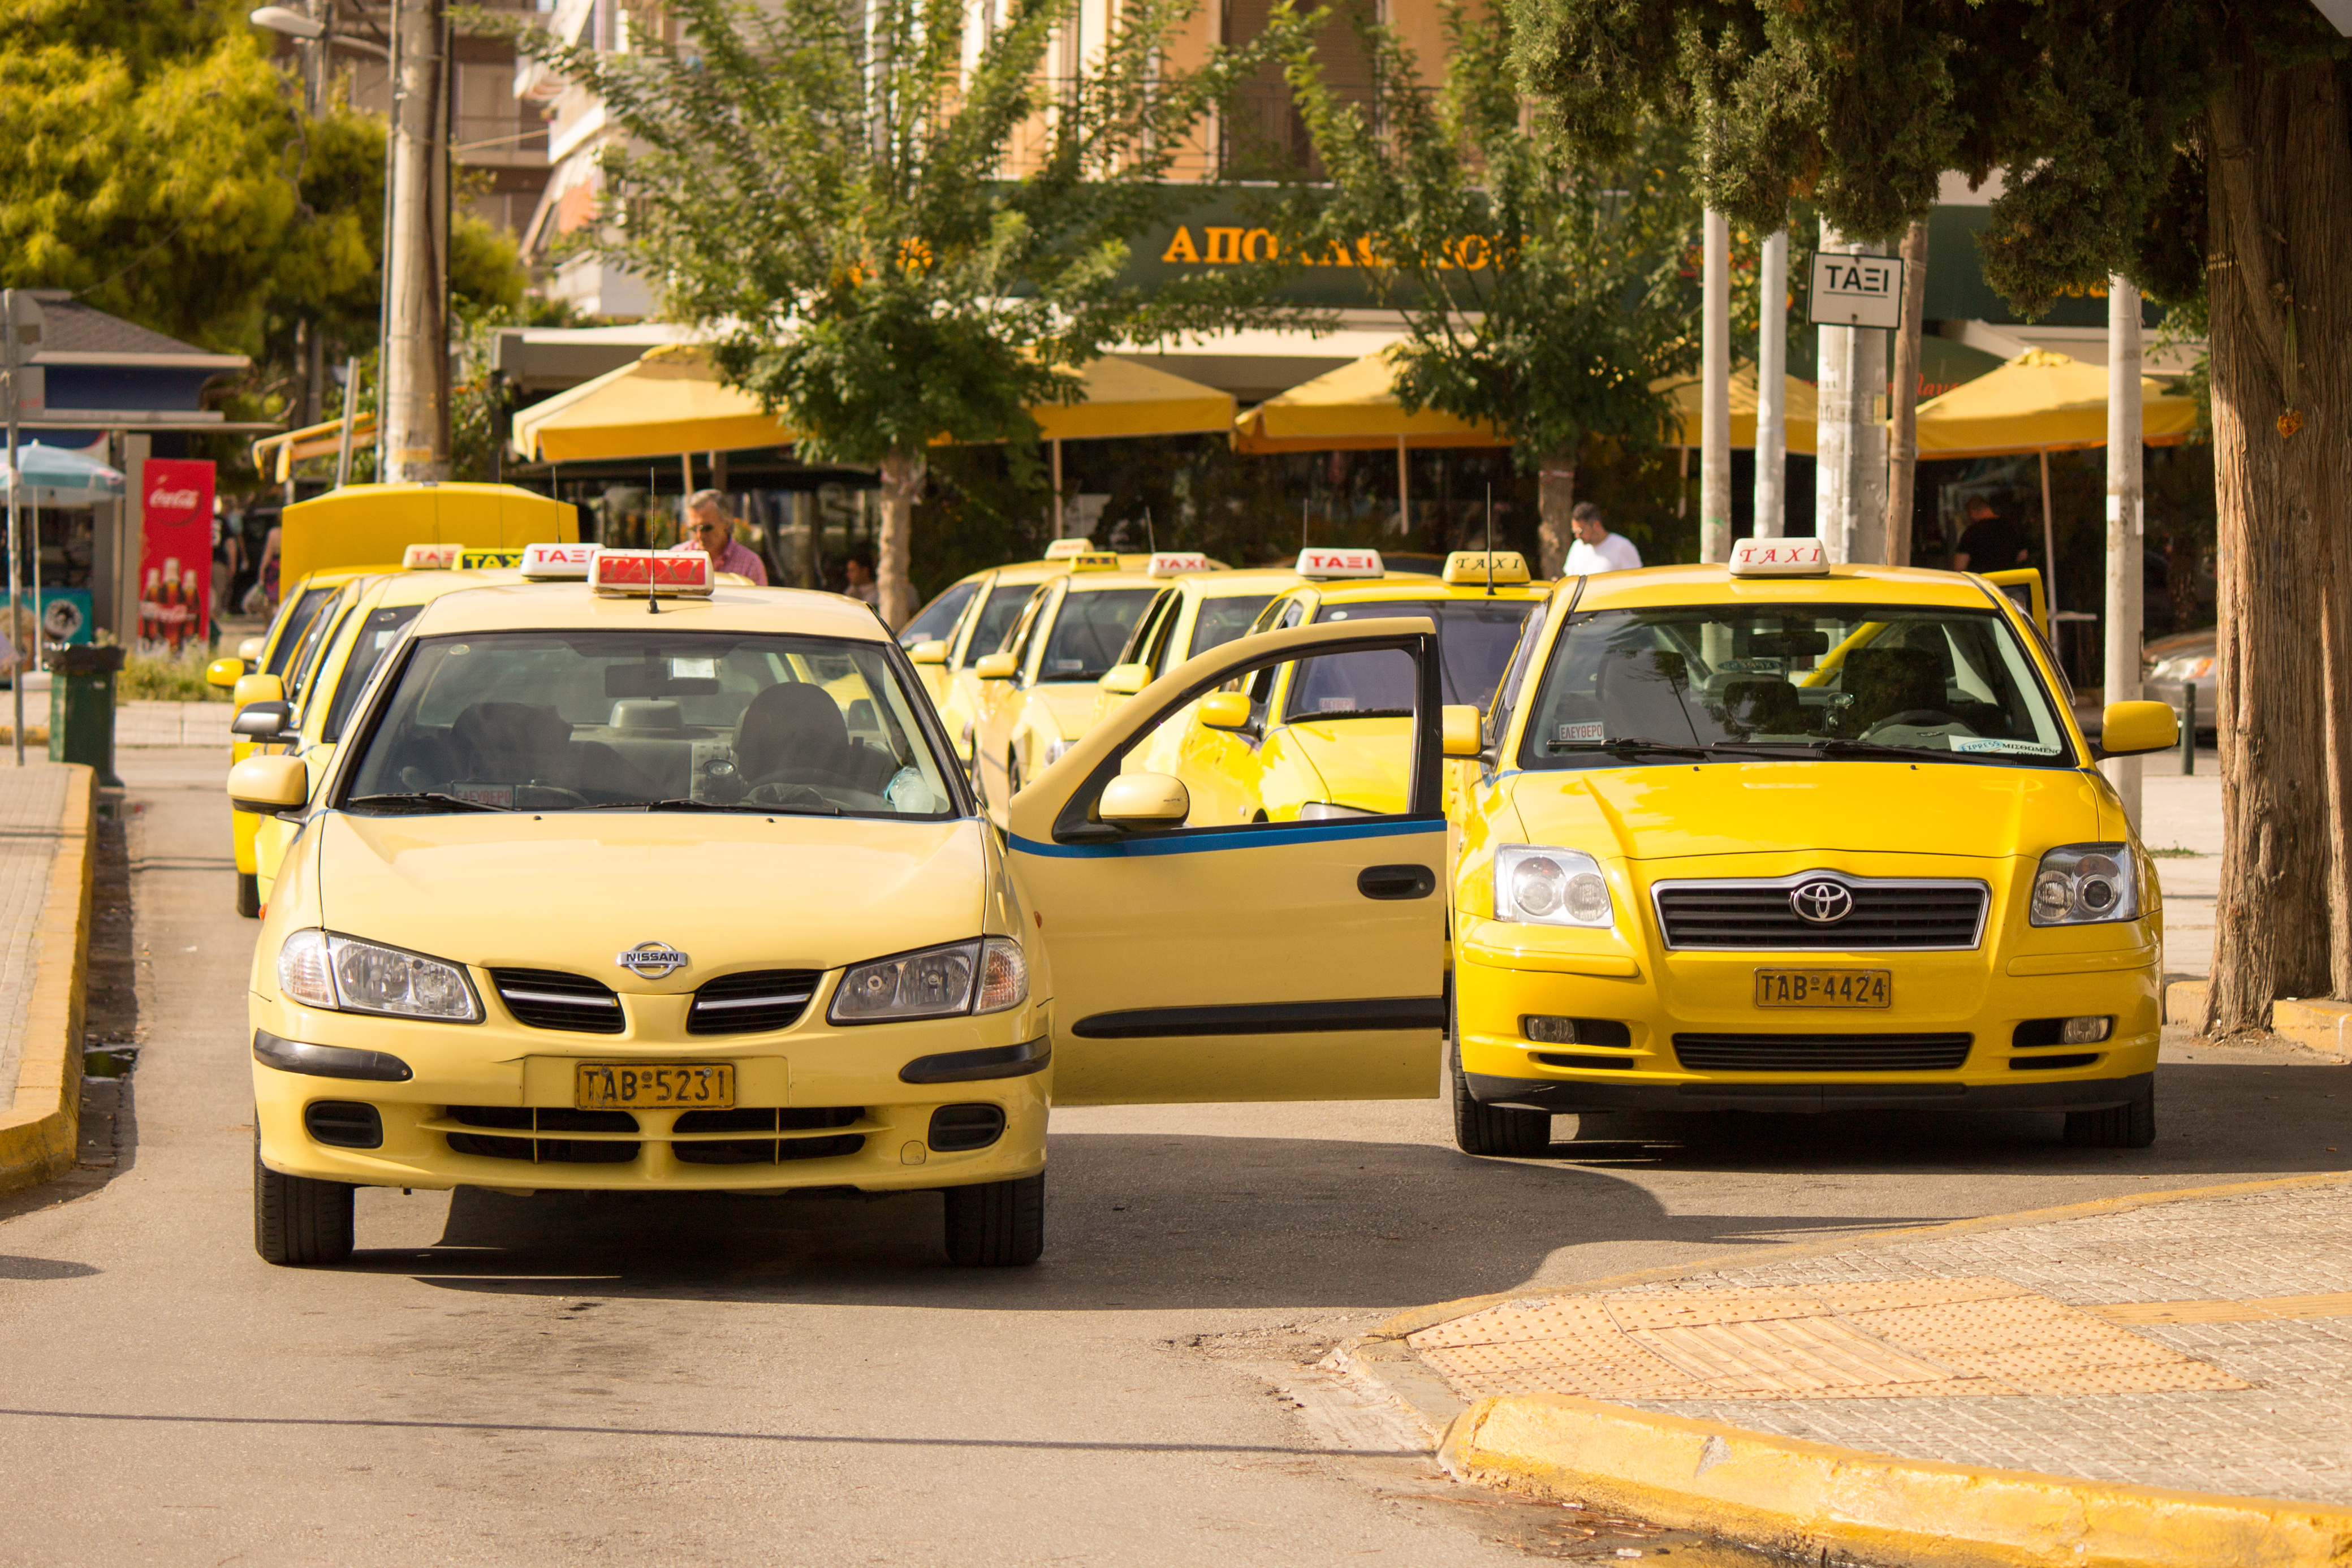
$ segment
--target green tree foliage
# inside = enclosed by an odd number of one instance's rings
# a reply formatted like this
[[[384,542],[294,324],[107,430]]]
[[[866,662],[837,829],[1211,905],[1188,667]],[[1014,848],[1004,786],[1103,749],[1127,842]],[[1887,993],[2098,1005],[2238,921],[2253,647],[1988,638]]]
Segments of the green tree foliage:
[[[1423,91],[1414,54],[1390,26],[1366,28],[1373,90],[1341,95],[1306,49],[1295,53],[1288,70],[1315,151],[1331,183],[1307,227],[1306,254],[1320,257],[1336,246],[1356,259],[1379,298],[1405,317],[1396,389],[1407,409],[1430,407],[1507,432],[1521,466],[1571,472],[1589,435],[1639,446],[1658,441],[1666,408],[1652,382],[1693,365],[1697,348],[1688,330],[1696,298],[1684,271],[1701,214],[1684,168],[1685,139],[1652,120],[1637,122],[1610,148],[1607,162],[1578,159],[1567,141],[1529,125],[1507,17],[1472,14],[1455,0],[1443,11],[1448,57],[1441,86]],[[1569,485],[1546,485],[1547,565],[1567,550]]]
[[[722,373],[786,415],[809,455],[882,466],[886,511],[877,580],[894,624],[911,613],[907,558],[910,510],[932,442],[1034,441],[1030,407],[1075,396],[1077,367],[1116,343],[1233,324],[1255,310],[1272,269],[1207,268],[1147,290],[1118,281],[1131,238],[1184,208],[1188,189],[1167,179],[1218,100],[1259,54],[1219,52],[1196,71],[1173,68],[1165,49],[1190,0],[1131,0],[1084,84],[1047,83],[1042,74],[1055,31],[1076,9],[1070,0],[1010,0],[992,36],[974,40],[959,0],[877,0],[859,8],[827,0],[681,0],[672,8],[682,41],[604,58],[527,33],[518,45],[592,86],[622,131],[604,165],[619,223],[603,243],[616,259],[662,284],[667,315],[709,328]]]

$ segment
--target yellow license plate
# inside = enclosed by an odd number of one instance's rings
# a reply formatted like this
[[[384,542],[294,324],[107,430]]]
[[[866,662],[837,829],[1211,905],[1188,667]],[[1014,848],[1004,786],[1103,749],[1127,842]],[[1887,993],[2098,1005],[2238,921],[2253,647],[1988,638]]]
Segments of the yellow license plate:
[[[734,1105],[735,1068],[728,1063],[677,1064],[592,1063],[576,1063],[575,1109],[730,1109]]]
[[[1759,969],[1755,972],[1757,1007],[1840,1008],[1888,1008],[1891,1004],[1891,971],[1835,969],[1807,970]]]

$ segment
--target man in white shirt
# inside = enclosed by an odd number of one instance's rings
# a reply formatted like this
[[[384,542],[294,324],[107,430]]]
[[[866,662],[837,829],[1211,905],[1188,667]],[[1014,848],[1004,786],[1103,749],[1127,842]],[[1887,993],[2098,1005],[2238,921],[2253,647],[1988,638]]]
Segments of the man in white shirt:
[[[1637,548],[1628,539],[1607,529],[1601,508],[1592,503],[1580,503],[1572,510],[1570,522],[1577,538],[1568,553],[1562,570],[1563,575],[1577,576],[1640,568],[1643,564]]]

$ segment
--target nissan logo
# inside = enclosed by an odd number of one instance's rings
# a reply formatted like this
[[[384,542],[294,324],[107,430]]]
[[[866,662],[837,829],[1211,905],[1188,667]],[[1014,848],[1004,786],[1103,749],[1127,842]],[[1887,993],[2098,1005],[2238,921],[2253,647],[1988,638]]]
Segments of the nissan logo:
[[[659,978],[686,967],[689,961],[688,956],[664,943],[647,940],[616,956],[616,964],[646,979]]]
[[[1816,879],[1801,884],[1790,891],[1789,899],[1791,909],[1798,917],[1811,925],[1826,925],[1841,922],[1852,913],[1853,903],[1852,892],[1843,883],[1829,879]]]

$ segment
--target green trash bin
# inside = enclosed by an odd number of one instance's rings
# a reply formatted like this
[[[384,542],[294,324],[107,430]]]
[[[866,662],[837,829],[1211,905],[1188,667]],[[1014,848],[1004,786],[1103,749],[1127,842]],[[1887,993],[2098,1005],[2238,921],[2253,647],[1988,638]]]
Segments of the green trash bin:
[[[47,654],[51,675],[48,754],[51,760],[92,766],[101,786],[122,787],[114,768],[115,682],[127,656],[123,647],[89,644],[51,644]]]

